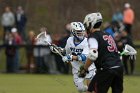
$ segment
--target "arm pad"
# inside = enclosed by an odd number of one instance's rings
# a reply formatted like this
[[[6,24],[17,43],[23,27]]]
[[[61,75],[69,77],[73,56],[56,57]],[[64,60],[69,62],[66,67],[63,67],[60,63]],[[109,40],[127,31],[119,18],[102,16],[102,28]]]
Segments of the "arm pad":
[[[95,61],[98,57],[98,53],[97,49],[93,49],[89,50],[89,53],[87,57],[88,58],[93,61]]]
[[[85,56],[87,55],[82,54],[80,55],[78,55],[78,61],[80,61],[85,62],[87,57]]]

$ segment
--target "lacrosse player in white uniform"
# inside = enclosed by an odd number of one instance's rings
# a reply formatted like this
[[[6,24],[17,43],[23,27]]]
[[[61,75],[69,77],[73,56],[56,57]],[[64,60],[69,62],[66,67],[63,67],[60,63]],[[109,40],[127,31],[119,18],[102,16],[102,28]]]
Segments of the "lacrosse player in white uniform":
[[[65,48],[66,52],[66,56],[62,57],[62,60],[65,62],[70,62],[72,66],[72,72],[75,85],[76,86],[78,91],[80,92],[78,93],[86,92],[88,84],[89,84],[90,80],[94,77],[96,68],[95,69],[94,63],[90,66],[88,70],[89,72],[86,76],[85,78],[81,78],[77,76],[79,75],[78,72],[80,68],[82,64],[83,65],[86,60],[86,58],[88,54],[89,51],[87,39],[85,36],[85,30],[84,25],[80,22],[72,22],[71,25],[71,32],[73,36],[69,37],[66,44]],[[84,80],[87,80],[87,86],[85,83],[84,85]]]

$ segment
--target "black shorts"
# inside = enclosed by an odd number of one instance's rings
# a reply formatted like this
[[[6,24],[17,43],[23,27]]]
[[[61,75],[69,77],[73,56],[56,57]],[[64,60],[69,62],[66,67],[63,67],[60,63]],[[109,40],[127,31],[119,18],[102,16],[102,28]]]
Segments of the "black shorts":
[[[119,68],[108,69],[104,70],[97,70],[97,72],[93,79],[92,80],[89,85],[88,90],[90,92],[94,91],[96,93],[107,93],[110,86],[112,89],[112,93],[122,93],[123,89],[123,67],[119,67]]]

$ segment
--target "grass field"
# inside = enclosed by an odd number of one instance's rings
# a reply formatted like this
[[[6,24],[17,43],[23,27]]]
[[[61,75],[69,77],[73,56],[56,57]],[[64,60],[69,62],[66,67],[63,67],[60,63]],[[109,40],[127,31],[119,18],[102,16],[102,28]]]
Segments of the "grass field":
[[[25,74],[0,74],[0,93],[78,93],[73,83],[72,76],[70,75],[43,75]],[[124,93],[139,93],[140,91],[140,77],[138,76],[125,76],[124,81]],[[109,93],[111,93],[110,91]]]

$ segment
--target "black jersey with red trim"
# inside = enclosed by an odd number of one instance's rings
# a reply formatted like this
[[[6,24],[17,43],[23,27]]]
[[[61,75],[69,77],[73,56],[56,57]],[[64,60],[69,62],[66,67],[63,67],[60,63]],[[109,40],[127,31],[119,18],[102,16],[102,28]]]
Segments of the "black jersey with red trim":
[[[123,66],[122,65],[119,54],[118,53],[118,52],[115,41],[114,40],[111,35],[108,34],[102,31],[97,31],[92,33],[91,33],[88,38],[95,38],[97,40],[98,44],[98,57],[96,61],[95,60],[95,65],[97,68],[98,69],[102,68],[106,69],[119,66]]]

